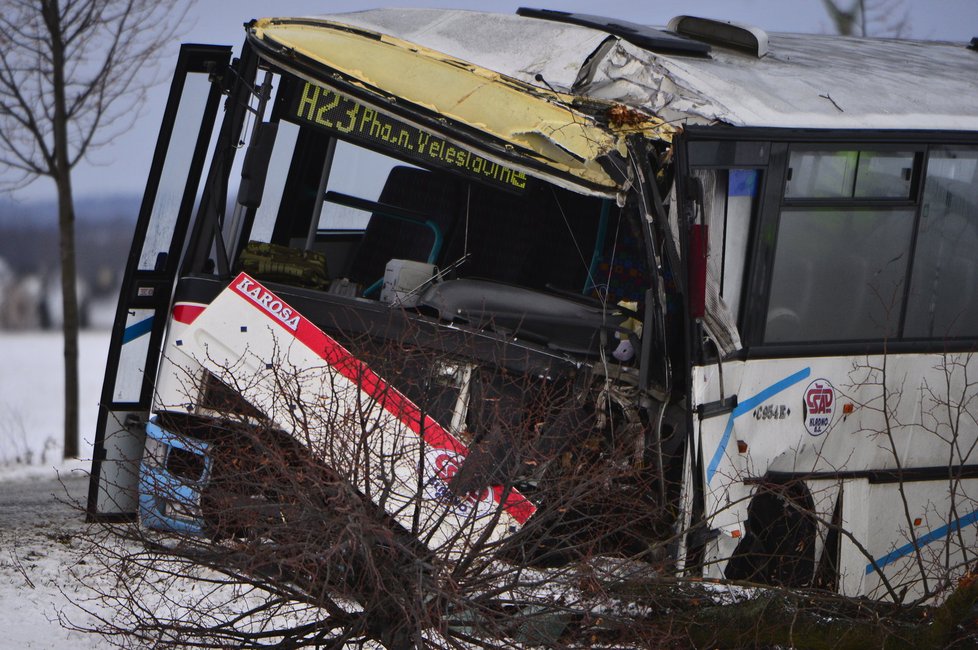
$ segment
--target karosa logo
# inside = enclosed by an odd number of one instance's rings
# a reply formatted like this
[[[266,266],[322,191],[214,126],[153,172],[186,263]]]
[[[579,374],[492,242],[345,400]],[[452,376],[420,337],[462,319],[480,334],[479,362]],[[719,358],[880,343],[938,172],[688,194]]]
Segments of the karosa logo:
[[[297,330],[300,319],[299,315],[290,307],[286,305],[263,287],[248,277],[242,277],[235,286],[236,290],[247,297],[286,326],[293,331]]]

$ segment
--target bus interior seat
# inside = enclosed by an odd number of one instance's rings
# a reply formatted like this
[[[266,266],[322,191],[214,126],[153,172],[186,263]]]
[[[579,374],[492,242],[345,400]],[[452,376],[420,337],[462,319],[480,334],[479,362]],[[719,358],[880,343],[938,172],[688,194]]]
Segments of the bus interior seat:
[[[446,243],[445,264],[466,258],[458,271],[462,277],[489,279],[509,284],[543,290],[549,285],[562,289],[580,291],[587,276],[587,268],[597,237],[601,199],[579,196],[563,190],[554,190],[545,184],[528,183],[525,192],[519,195],[477,183],[470,183],[467,214],[464,202],[454,236]]]
[[[776,295],[772,294],[768,311],[764,338],[768,342],[787,342],[800,340],[803,335],[802,326],[809,321],[807,310],[811,304],[816,276],[813,262],[809,259],[793,259],[791,263],[791,277],[794,281],[790,282],[791,292],[783,290]]]
[[[360,242],[350,261],[345,277],[366,287],[383,277],[387,263],[392,259],[404,259],[427,262],[436,238],[426,223],[394,218],[375,212],[371,216]],[[413,167],[397,166],[392,169],[379,197],[380,202],[425,215],[446,237],[450,235],[461,200],[464,196],[464,184],[447,173],[429,171]]]
[[[470,183],[462,204],[459,218],[460,222],[452,237],[446,241],[445,264],[451,264],[464,258],[464,262],[459,266],[459,275],[489,279],[510,284],[520,284],[520,271],[532,251],[534,235],[531,215],[527,213],[525,201],[522,197],[504,192],[478,183]]]

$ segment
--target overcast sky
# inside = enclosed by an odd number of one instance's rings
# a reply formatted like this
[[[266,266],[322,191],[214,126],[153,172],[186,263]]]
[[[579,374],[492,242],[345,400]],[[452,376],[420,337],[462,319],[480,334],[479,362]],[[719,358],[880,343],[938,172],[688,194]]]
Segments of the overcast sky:
[[[181,41],[233,45],[237,54],[244,36],[243,23],[251,19],[271,15],[307,15],[361,10],[375,6],[415,6],[475,9],[511,13],[520,5],[604,15],[650,25],[664,25],[674,15],[690,14],[751,24],[770,31],[829,33],[834,32],[821,0],[644,0],[541,0],[476,2],[472,0],[382,0],[376,4],[343,0],[237,0],[233,2],[199,0],[191,5],[181,29]],[[166,96],[166,83],[153,89],[147,102],[140,110],[140,118],[129,132],[115,139],[112,144],[96,150],[74,169],[73,181],[76,197],[109,194],[141,194],[144,185]],[[889,15],[898,17],[906,12],[909,37],[926,40],[949,40],[967,42],[978,34],[978,0],[868,0],[869,5],[882,5],[890,9]],[[54,198],[54,187],[50,179],[42,178],[17,193],[17,198],[28,200]],[[160,65],[164,71],[172,69],[178,49],[176,41]],[[844,7],[854,0],[840,0]]]

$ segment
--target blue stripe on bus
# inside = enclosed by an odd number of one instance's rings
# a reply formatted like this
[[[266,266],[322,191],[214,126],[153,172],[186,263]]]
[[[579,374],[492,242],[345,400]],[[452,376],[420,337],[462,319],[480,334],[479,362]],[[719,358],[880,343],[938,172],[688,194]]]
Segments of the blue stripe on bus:
[[[876,560],[875,564],[872,562],[867,565],[865,571],[867,575],[892,563],[912,553],[926,545],[948,536],[966,526],[972,525],[978,522],[978,510],[956,520],[946,525],[933,530],[917,538],[916,543],[911,542],[900,547]]]
[[[128,326],[124,331],[123,335],[122,344],[126,344],[150,332],[153,324],[154,316],[151,316],[143,320]]]
[[[808,377],[811,373],[811,368],[805,368],[779,381],[740,403],[732,410],[722,437],[707,469],[707,484],[711,482],[721,461],[732,432],[734,421],[737,417],[750,412],[759,405],[786,389]]]

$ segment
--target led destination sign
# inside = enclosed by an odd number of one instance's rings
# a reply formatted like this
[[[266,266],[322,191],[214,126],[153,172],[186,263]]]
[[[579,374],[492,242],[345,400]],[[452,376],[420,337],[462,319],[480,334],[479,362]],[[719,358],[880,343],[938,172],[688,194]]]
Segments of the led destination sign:
[[[316,125],[353,140],[394,152],[407,159],[440,168],[463,170],[490,183],[510,190],[521,191],[525,189],[527,179],[524,173],[491,161],[437,136],[380,113],[330,89],[306,81],[301,93],[296,93],[289,114],[302,122]]]

